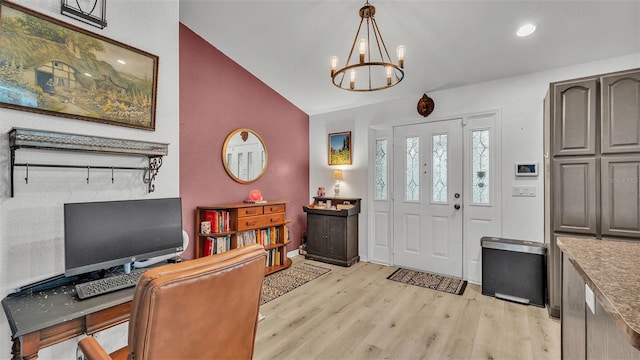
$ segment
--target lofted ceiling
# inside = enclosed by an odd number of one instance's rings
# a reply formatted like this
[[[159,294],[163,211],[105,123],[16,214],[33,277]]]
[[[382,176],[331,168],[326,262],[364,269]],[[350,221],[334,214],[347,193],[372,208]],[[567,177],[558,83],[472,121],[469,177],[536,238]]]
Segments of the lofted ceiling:
[[[349,51],[360,20],[358,12],[365,0],[179,0],[180,21],[200,36],[309,115],[317,114],[410,96],[418,99],[425,93],[513,76],[620,56],[640,53],[640,1],[497,1],[369,0],[376,8],[376,19],[385,43],[393,54],[397,45],[406,45],[405,79],[394,87],[381,91],[358,93],[338,89],[330,82],[329,57],[337,54],[343,66]],[[537,31],[529,37],[520,38],[515,35],[517,28],[527,22],[536,23]]]

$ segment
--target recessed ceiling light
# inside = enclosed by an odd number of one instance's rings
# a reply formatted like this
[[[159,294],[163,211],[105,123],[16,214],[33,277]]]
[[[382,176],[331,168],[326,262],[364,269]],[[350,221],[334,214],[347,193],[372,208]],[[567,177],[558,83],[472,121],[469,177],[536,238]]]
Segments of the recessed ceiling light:
[[[536,30],[536,26],[533,24],[527,24],[522,26],[518,29],[516,34],[520,37],[525,37],[530,35]]]
[[[118,59],[117,62],[123,65],[127,64],[126,63],[124,60],[120,59]]]

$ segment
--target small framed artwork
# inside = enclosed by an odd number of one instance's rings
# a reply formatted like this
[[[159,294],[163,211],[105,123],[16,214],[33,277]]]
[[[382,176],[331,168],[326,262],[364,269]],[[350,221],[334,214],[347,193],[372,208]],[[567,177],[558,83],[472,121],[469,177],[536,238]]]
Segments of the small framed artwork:
[[[538,168],[537,163],[533,162],[522,162],[520,163],[516,163],[515,166],[515,175],[518,176],[538,176]]]
[[[328,165],[352,165],[352,142],[351,131],[346,132],[332,133],[328,134],[328,146],[329,150],[328,155]]]

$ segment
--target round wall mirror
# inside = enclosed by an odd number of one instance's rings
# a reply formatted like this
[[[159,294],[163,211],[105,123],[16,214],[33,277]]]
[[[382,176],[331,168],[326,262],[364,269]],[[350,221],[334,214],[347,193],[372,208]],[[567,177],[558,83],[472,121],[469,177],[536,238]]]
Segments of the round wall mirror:
[[[258,179],[264,174],[267,164],[267,151],[263,140],[255,131],[245,128],[241,128],[233,131],[226,137],[222,150],[222,161],[226,171],[232,179],[240,183],[250,183]]]

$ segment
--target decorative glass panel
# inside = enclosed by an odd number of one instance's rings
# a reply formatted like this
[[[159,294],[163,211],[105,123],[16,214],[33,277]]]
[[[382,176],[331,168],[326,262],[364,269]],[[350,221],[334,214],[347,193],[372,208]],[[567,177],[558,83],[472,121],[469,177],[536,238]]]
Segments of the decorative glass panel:
[[[447,187],[448,183],[447,170],[448,165],[447,160],[448,151],[447,144],[447,134],[432,135],[432,202],[438,202],[440,203],[447,202]]]
[[[388,139],[376,139],[375,170],[375,200],[388,200],[388,174],[387,170],[388,160]]]
[[[489,204],[490,192],[490,149],[489,130],[473,130],[472,135],[472,203],[479,204]]]
[[[252,153],[251,151],[247,153],[248,169],[248,179],[252,179],[255,178],[253,160],[253,151]]]
[[[406,138],[406,147],[405,151],[406,155],[405,184],[405,201],[419,201],[419,173],[420,175],[419,166],[419,137]]]
[[[238,154],[238,178],[242,180],[246,180],[247,179],[246,174],[246,168],[244,162],[243,154],[244,153],[240,152]]]

